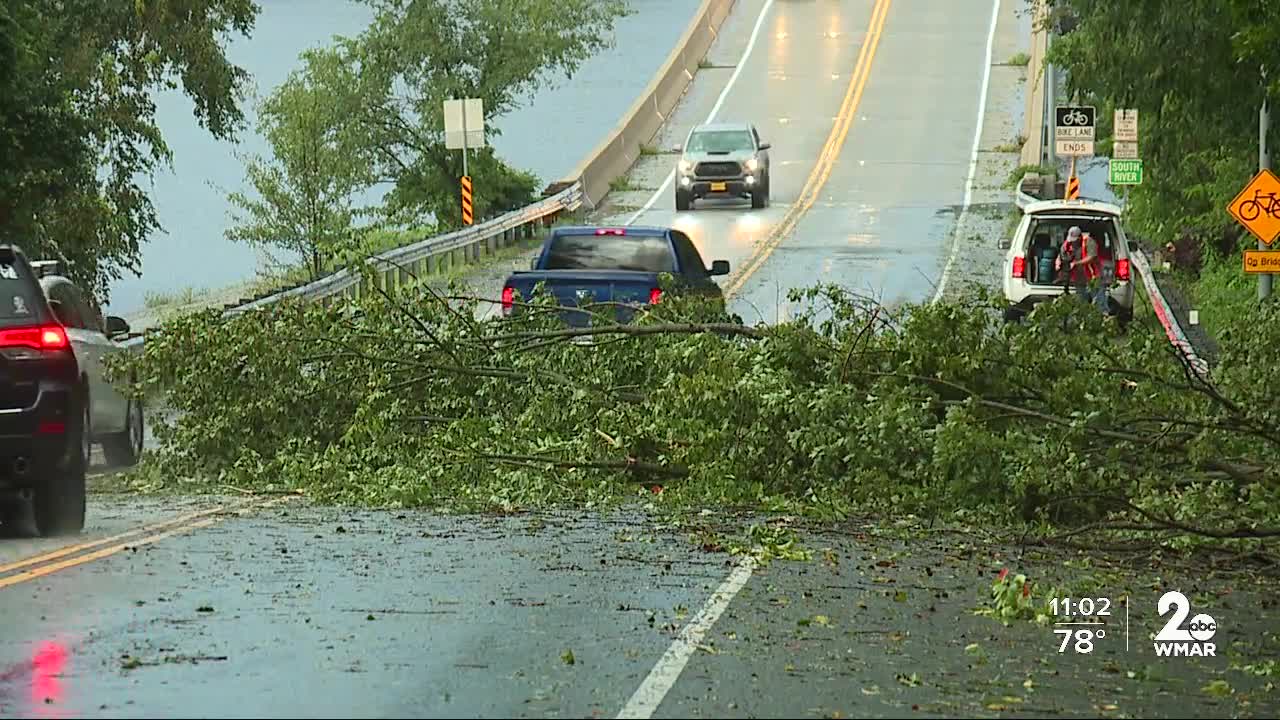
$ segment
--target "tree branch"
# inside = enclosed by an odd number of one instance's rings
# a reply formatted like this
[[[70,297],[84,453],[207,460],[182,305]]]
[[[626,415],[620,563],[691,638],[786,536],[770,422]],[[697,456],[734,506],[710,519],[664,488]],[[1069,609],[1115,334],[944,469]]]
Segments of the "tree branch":
[[[626,325],[616,324],[599,327],[567,328],[558,330],[524,331],[488,336],[492,340],[546,339],[586,337],[611,334],[633,336],[643,336],[667,334],[691,334],[716,333],[760,339],[767,337],[767,332],[751,327],[729,323],[661,323],[652,325]]]
[[[469,456],[479,459],[535,466],[549,466],[568,469],[582,468],[591,469],[616,470],[680,478],[688,477],[688,469],[641,462],[632,457],[622,461],[577,461],[543,457],[532,455],[504,454],[473,454]]]

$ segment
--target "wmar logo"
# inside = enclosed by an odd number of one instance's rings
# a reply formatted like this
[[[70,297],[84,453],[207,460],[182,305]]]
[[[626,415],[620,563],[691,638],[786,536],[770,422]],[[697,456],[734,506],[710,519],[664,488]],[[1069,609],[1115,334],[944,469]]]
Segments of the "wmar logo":
[[[1177,591],[1170,591],[1160,597],[1157,608],[1160,616],[1164,616],[1172,612],[1172,616],[1156,636],[1154,644],[1157,656],[1182,656],[1215,657],[1216,644],[1208,641],[1215,636],[1217,628],[1216,621],[1210,615],[1202,613],[1193,617],[1185,630],[1182,626],[1190,611],[1191,605],[1185,595]]]

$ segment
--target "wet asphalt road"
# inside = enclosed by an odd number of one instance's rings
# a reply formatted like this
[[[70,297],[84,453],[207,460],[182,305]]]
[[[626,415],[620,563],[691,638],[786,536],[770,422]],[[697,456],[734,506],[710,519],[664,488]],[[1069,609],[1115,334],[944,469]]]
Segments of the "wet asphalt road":
[[[315,508],[293,501],[117,553],[80,567],[2,588],[6,621],[0,640],[0,717],[614,717],[630,706],[632,695],[657,667],[739,561],[721,552],[704,552],[681,532],[659,528],[639,515],[546,514],[479,518]],[[1222,625],[1217,641],[1242,664],[1276,657],[1275,605],[1247,579],[1204,583],[1232,594],[1200,597],[1195,573],[1160,567],[1161,585],[1146,588],[1138,578],[1155,578],[1153,567],[1122,568],[1093,585],[1091,596],[1113,598],[1110,634],[1090,655],[1059,654],[1052,628],[1022,622],[1009,627],[975,614],[997,569],[1008,564],[1045,584],[1062,577],[1064,553],[1015,559],[1016,550],[969,533],[896,532],[849,523],[822,531],[800,531],[815,557],[809,562],[776,561],[759,566],[705,634],[652,713],[640,717],[852,717],[1048,715],[1116,716],[1266,716],[1276,708],[1261,679],[1228,670],[1228,658],[1156,660],[1145,637],[1161,625],[1153,609],[1160,589],[1179,586]],[[1121,594],[1132,593],[1131,648],[1125,652]],[[1224,677],[1236,694],[1222,699],[1200,689]]]
[[[735,83],[724,91],[764,2],[741,2],[709,57],[713,64],[725,68],[699,72],[685,100],[662,131],[659,148],[677,147],[693,125],[704,122],[724,92],[716,120],[753,121],[769,143],[773,174],[771,207],[753,211],[747,201],[702,200],[689,212],[675,212],[673,186],[661,187],[678,156],[657,156],[632,174],[636,191],[614,202],[650,207],[640,213],[625,205],[608,221],[677,226],[690,234],[707,260],[726,259],[739,275],[754,255],[781,240],[749,278],[730,277],[725,285],[734,295],[734,309],[749,323],[787,319],[787,290],[820,282],[833,282],[895,302],[929,300],[946,264],[958,206],[962,203],[975,130],[992,9],[990,0],[966,0],[943,3],[908,0],[890,2],[820,0],[816,2],[775,2],[765,16],[757,42]],[[822,184],[816,192],[803,192],[814,177]],[[1012,19],[1004,32],[1012,36],[1021,24]],[[848,116],[847,131],[832,132]]]

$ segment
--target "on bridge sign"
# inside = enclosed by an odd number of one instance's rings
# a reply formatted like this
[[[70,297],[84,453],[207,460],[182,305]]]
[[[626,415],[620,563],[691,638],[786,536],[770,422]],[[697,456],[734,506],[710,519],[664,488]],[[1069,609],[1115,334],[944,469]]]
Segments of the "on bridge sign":
[[[1057,106],[1055,110],[1055,153],[1061,156],[1092,156],[1094,152],[1096,121],[1096,108],[1092,106]]]

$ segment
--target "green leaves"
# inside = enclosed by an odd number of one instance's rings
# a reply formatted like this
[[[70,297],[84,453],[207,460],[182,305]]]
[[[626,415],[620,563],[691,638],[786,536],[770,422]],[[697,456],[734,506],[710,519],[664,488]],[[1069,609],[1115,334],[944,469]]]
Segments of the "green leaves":
[[[335,257],[357,245],[355,220],[367,212],[354,206],[354,195],[375,182],[346,121],[347,104],[334,84],[321,84],[296,71],[261,104],[259,128],[272,147],[271,159],[251,158],[247,168],[248,180],[258,195],[256,199],[238,191],[227,197],[241,213],[227,235],[230,239],[284,249],[302,256],[314,279],[320,276]],[[317,64],[329,79],[342,76],[340,69]],[[312,53],[312,57],[329,57],[323,53]]]
[[[135,369],[151,395],[179,413],[175,425],[154,428],[164,448],[139,470],[139,484],[189,482],[296,488],[327,501],[507,511],[556,505],[601,506],[636,500],[662,508],[738,506],[833,516],[870,511],[1065,526],[1090,524],[1158,527],[1162,519],[1203,528],[1277,525],[1276,482],[1280,461],[1274,404],[1237,408],[1259,388],[1253,376],[1222,370],[1215,392],[1192,388],[1159,329],[1136,320],[1127,333],[1070,299],[1039,306],[1024,325],[1003,326],[997,304],[980,299],[887,311],[831,287],[810,296],[826,315],[803,314],[784,326],[749,328],[727,322],[720,310],[674,294],[623,328],[600,320],[601,342],[585,347],[555,335],[559,315],[545,294],[532,299],[529,313],[502,321],[476,322],[474,304],[411,292],[392,303],[376,295],[333,309],[288,303],[223,321],[213,312],[175,320],[148,341]],[[733,551],[796,559],[807,557],[784,528],[761,524]],[[1257,342],[1241,348],[1254,364],[1279,340],[1280,322],[1256,322]],[[1237,480],[1213,464],[1230,459]]]

